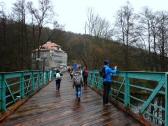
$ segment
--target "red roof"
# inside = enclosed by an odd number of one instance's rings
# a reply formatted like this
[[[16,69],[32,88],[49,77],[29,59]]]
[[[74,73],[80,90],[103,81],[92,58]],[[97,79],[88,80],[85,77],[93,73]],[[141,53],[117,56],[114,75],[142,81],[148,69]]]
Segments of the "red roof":
[[[42,51],[43,51],[47,50],[45,51],[49,50],[53,50],[62,51],[61,47],[59,47],[61,46],[55,43],[51,43],[53,42],[49,41],[47,42],[41,46],[40,47],[39,49]],[[38,49],[34,49],[36,50],[32,50],[34,51],[38,51]]]
[[[60,47],[60,45],[58,45],[49,41],[47,42],[40,47],[43,49],[56,50],[58,50]]]

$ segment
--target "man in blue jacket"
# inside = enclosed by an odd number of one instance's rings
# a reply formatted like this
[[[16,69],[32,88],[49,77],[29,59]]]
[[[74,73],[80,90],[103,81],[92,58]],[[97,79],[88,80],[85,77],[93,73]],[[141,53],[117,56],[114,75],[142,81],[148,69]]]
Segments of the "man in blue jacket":
[[[103,90],[104,88],[103,93],[103,105],[108,104],[108,101],[109,93],[111,89],[110,90],[112,82],[112,78],[113,74],[116,74],[117,68],[116,66],[115,69],[110,68],[109,65],[109,61],[107,60],[105,61],[104,62],[104,68],[102,69],[104,69],[103,84]]]

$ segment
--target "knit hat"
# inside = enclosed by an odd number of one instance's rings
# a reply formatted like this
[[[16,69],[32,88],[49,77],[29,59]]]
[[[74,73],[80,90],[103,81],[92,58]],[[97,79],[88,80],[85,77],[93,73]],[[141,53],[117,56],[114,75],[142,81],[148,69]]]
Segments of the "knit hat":
[[[109,60],[105,60],[104,63],[104,65],[108,65],[109,64]]]

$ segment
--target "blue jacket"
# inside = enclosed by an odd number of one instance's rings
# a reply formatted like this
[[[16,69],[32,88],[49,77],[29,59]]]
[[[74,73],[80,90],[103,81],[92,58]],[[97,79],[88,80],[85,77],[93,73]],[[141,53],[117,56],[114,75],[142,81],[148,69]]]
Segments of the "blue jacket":
[[[113,74],[116,74],[116,71],[118,70],[110,68],[108,65],[104,65],[105,69],[105,79],[104,77],[103,82],[110,82],[111,83],[112,82],[112,78]]]

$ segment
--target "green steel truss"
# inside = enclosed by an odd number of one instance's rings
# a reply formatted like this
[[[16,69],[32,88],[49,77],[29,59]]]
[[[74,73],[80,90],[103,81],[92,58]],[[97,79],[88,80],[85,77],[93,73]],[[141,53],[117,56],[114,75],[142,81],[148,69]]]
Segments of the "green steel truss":
[[[46,85],[52,80],[54,76],[53,75],[54,72],[50,71],[20,71],[16,72],[6,72],[0,73],[0,111],[3,112],[7,111],[8,107],[15,103],[19,100],[24,99],[34,94],[37,90],[41,89],[44,85]]]
[[[122,103],[125,108],[130,110],[133,112],[142,116],[147,120],[159,125],[163,125],[168,126],[168,73],[166,72],[149,72],[133,71],[129,72],[125,71],[122,71],[113,77],[113,81],[111,89],[111,93],[110,95],[112,100]],[[94,70],[89,72],[88,81],[89,85],[94,88],[96,88],[100,90],[102,90],[103,86],[103,79],[100,75],[98,71]]]

